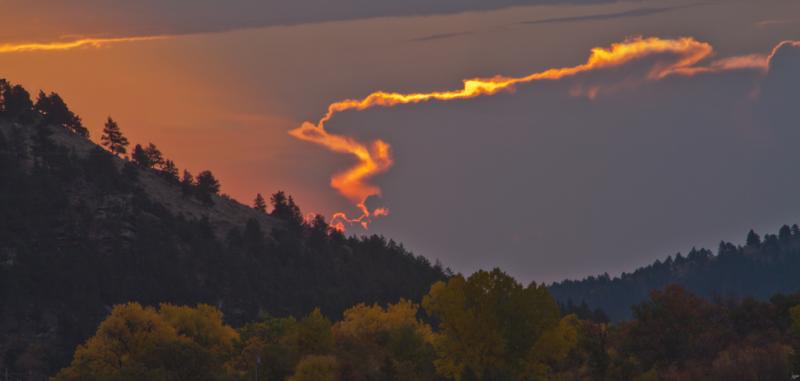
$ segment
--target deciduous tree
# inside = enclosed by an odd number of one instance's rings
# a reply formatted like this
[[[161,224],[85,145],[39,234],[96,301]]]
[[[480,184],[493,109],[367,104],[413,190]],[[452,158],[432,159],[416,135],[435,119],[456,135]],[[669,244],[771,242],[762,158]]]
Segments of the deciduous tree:
[[[528,287],[524,287],[502,271],[496,269],[490,272],[479,271],[467,278],[457,274],[446,282],[439,282],[433,285],[430,292],[423,300],[425,310],[440,321],[440,334],[434,342],[438,356],[435,363],[438,372],[443,376],[459,380],[468,375],[482,379],[519,379],[525,372],[524,364],[530,360],[529,355],[534,345],[544,333],[558,325],[560,313],[557,304],[544,287],[531,283]]]

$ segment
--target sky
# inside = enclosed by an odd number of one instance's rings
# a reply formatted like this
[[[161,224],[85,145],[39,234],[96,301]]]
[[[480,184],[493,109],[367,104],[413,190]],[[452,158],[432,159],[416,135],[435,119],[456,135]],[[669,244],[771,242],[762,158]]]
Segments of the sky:
[[[248,204],[258,192],[288,191],[305,211],[331,216],[342,210],[352,219],[367,211],[368,230],[339,218],[351,234],[378,233],[400,241],[410,250],[464,273],[498,266],[523,281],[549,282],[607,272],[614,275],[696,247],[715,248],[721,239],[741,244],[747,231],[774,232],[784,223],[800,223],[798,160],[800,64],[800,41],[800,1],[546,1],[542,0],[468,1],[340,1],[108,1],[2,0],[4,23],[0,30],[0,75],[31,90],[57,91],[83,119],[97,141],[105,118],[112,115],[133,143],[156,143],[167,156],[194,173],[210,168],[222,181],[222,191]],[[397,95],[452,94],[405,105]],[[463,79],[481,78],[471,93]],[[552,77],[557,68],[570,68],[568,75]],[[331,119],[319,123],[334,103]],[[353,177],[352,168],[370,175]]]

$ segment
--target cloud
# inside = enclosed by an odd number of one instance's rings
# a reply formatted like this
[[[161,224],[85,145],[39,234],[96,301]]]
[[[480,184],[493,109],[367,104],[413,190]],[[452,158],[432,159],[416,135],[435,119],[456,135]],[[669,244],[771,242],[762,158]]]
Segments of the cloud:
[[[766,28],[771,27],[780,26],[797,23],[799,21],[796,19],[770,19],[766,20],[757,21],[754,25],[757,27],[762,28]]]
[[[458,32],[442,33],[434,34],[417,38],[411,39],[410,42],[423,42],[435,40],[439,40],[444,39],[469,35],[475,33],[471,31],[464,31],[462,32]]]
[[[321,0],[232,0],[223,2],[216,0],[77,0],[71,1],[44,0],[35,2],[25,1],[3,2],[4,27],[0,34],[0,41],[39,40],[50,40],[65,35],[94,36],[102,35],[117,36],[206,33],[227,31],[239,29],[373,18],[378,17],[397,17],[448,14],[472,11],[485,11],[517,6],[552,4],[596,4],[613,2],[617,0],[436,0],[408,0],[400,1],[378,0],[341,0],[337,1]]]
[[[41,51],[58,51],[69,50],[87,47],[92,47],[97,48],[112,44],[134,42],[158,40],[168,38],[168,36],[145,36],[141,37],[98,38],[87,38],[68,41],[37,43],[12,43],[0,44],[0,54],[19,53]]]
[[[675,10],[694,7],[701,4],[695,4],[694,5],[665,7],[654,7],[640,8],[619,12],[566,17],[552,18],[519,22],[518,24],[532,25],[562,23],[588,21],[608,20],[632,17],[639,17],[668,12]]]
[[[608,20],[618,19],[632,17],[639,17],[646,16],[668,12],[675,10],[685,9],[703,5],[700,3],[696,4],[666,7],[646,7],[611,13],[604,13],[578,16],[549,18],[537,20],[523,21],[507,25],[531,25],[550,24],[591,21]],[[474,30],[465,30],[467,31],[442,33],[434,34],[417,38],[410,40],[412,42],[421,42],[444,39],[469,35],[478,32]]]
[[[758,114],[768,125],[774,133],[784,141],[789,141],[795,144],[800,137],[800,114],[798,114],[798,99],[800,99],[800,51],[800,41],[784,41],[773,50],[768,59],[768,73],[762,84],[758,108]]]
[[[764,70],[768,60],[767,56],[752,55],[722,59],[703,65],[702,62],[713,54],[712,45],[688,37],[675,39],[647,38],[637,37],[605,47],[593,48],[587,62],[575,66],[551,68],[520,77],[495,76],[488,78],[471,78],[463,80],[462,88],[422,93],[404,93],[384,91],[377,91],[358,99],[346,99],[330,104],[324,116],[317,123],[307,122],[289,132],[292,137],[322,146],[333,152],[352,155],[358,164],[331,177],[331,186],[355,205],[361,215],[352,218],[343,212],[336,212],[332,218],[341,228],[340,222],[357,223],[367,228],[373,217],[385,216],[365,206],[368,198],[382,196],[382,189],[369,181],[376,175],[388,171],[394,163],[389,144],[380,138],[368,143],[360,141],[348,135],[330,132],[325,125],[338,114],[347,111],[361,111],[377,107],[389,107],[433,101],[461,100],[512,92],[520,85],[538,82],[553,81],[623,68],[626,72],[626,79],[610,86],[597,83],[577,88],[572,94],[596,98],[601,91],[633,86],[674,76],[690,77],[699,74],[723,72],[733,70]],[[641,70],[631,70],[634,63]]]

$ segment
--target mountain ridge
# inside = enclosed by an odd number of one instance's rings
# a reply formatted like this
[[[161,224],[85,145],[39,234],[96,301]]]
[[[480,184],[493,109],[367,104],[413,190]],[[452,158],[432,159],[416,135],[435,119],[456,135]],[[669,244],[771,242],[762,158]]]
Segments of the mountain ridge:
[[[625,272],[615,278],[605,274],[587,277],[581,280],[566,280],[551,284],[548,289],[560,303],[586,303],[591,309],[602,309],[614,322],[632,317],[630,307],[648,298],[651,292],[673,284],[681,286],[702,296],[713,299],[740,299],[750,297],[765,300],[776,294],[797,292],[800,288],[800,277],[795,276],[800,272],[800,227],[784,225],[777,234],[766,234],[763,239],[751,229],[743,246],[721,241],[715,255],[711,250],[694,248],[685,256],[679,253],[635,270],[631,273]]]

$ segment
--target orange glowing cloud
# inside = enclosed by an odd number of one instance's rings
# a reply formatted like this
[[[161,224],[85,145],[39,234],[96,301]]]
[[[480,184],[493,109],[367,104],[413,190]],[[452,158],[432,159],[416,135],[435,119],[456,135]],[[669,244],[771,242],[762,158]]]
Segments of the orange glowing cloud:
[[[167,38],[167,36],[141,36],[137,37],[98,38],[86,38],[69,41],[51,42],[6,43],[0,45],[0,54],[17,53],[41,51],[61,51],[75,49],[85,47],[90,47],[99,48],[110,44],[132,42],[159,40]]]
[[[307,122],[289,132],[291,136],[323,146],[332,151],[352,155],[358,160],[356,165],[332,177],[331,186],[356,205],[361,215],[352,218],[339,211],[332,216],[332,224],[341,230],[347,224],[359,224],[366,229],[373,218],[388,215],[388,210],[384,208],[370,209],[365,205],[368,198],[381,195],[381,189],[367,181],[375,175],[387,171],[393,163],[389,144],[381,140],[365,143],[349,137],[329,132],[324,126],[335,114],[350,110],[363,110],[374,107],[389,107],[402,104],[419,103],[433,100],[446,101],[493,95],[505,91],[512,91],[516,85],[544,80],[556,80],[596,70],[618,67],[628,63],[650,57],[663,58],[655,60],[651,70],[646,74],[646,80],[659,80],[672,75],[693,75],[697,73],[765,65],[765,57],[753,56],[718,61],[707,67],[695,66],[713,54],[712,45],[688,37],[675,39],[647,38],[633,38],[606,48],[593,48],[587,62],[577,66],[549,69],[522,77],[497,76],[488,78],[473,78],[464,80],[461,89],[423,93],[403,93],[379,91],[372,93],[361,99],[348,99],[330,104],[326,113],[317,123]]]

